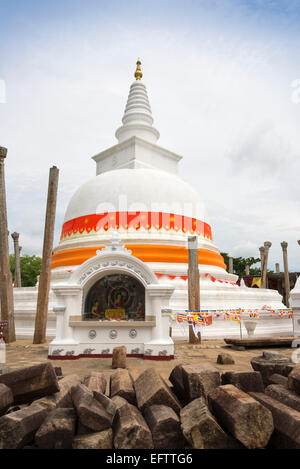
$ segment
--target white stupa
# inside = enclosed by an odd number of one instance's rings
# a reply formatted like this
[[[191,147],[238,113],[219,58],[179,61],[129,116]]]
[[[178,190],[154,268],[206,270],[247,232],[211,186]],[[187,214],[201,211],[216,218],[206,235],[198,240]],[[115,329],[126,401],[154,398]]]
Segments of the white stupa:
[[[141,63],[138,59],[135,80],[131,85],[121,127],[115,133],[118,143],[92,157],[96,163],[96,176],[79,187],[71,199],[66,211],[59,244],[53,251],[49,319],[54,310],[58,316],[56,324],[56,338],[50,352],[50,356],[54,349],[64,350],[63,344],[75,344],[77,348],[63,352],[87,355],[77,345],[83,341],[84,324],[78,318],[91,320],[93,314],[100,317],[112,306],[126,310],[126,319],[130,319],[133,310],[146,309],[144,319],[150,321],[156,316],[156,328],[160,320],[160,309],[167,306],[174,310],[184,310],[188,308],[187,281],[188,255],[187,246],[188,236],[197,234],[202,309],[259,308],[267,305],[273,308],[284,308],[281,296],[274,290],[239,287],[236,283],[238,277],[227,272],[223,259],[213,240],[211,227],[208,222],[205,207],[197,191],[178,175],[178,166],[182,157],[158,145],[159,132],[153,125],[153,119],[146,88],[142,80]],[[104,275],[119,275],[121,267],[131,264],[131,272],[140,272],[147,286],[144,304],[138,293],[139,287],[131,285],[125,290],[117,280],[100,280]],[[172,356],[168,335],[163,333],[164,339],[157,330],[137,347],[143,355],[150,348],[155,354]],[[216,337],[236,333],[230,330],[231,324],[225,322],[217,326],[206,327],[209,336]],[[264,334],[289,330],[291,326],[289,321],[268,321]],[[106,251],[110,245],[114,232],[119,239],[118,244],[124,247],[110,256]],[[76,285],[84,284],[86,277],[92,278],[79,295]],[[147,344],[154,342],[165,344],[159,351]],[[123,305],[128,304],[128,295],[134,295],[129,309]],[[16,296],[24,303],[25,295],[16,292]],[[65,301],[61,301],[67,294],[63,290],[74,297]],[[106,262],[98,263],[102,256],[108,256]],[[107,342],[102,351],[108,351],[110,346]],[[32,302],[33,290],[27,292]],[[84,345],[86,350],[90,349],[88,340]],[[97,291],[103,292],[101,298],[97,296]],[[113,265],[120,266],[114,272]],[[151,304],[149,297],[155,298]],[[95,285],[99,279],[98,290]],[[127,261],[130,254],[132,261]],[[73,331],[78,325],[78,332]],[[67,309],[69,313],[62,313]]]
[[[96,163],[96,176],[82,185],[74,194],[67,208],[60,243],[54,250],[52,265],[52,277],[54,281],[61,274],[80,265],[108,243],[114,230],[118,230],[121,240],[135,256],[147,264],[158,277],[160,282],[171,282],[175,289],[171,299],[171,308],[187,308],[187,237],[193,234],[198,236],[200,281],[201,291],[201,307],[214,309],[223,308],[250,308],[261,307],[266,304],[276,308],[283,308],[281,297],[277,291],[266,289],[247,289],[238,287],[236,283],[238,276],[227,273],[223,258],[213,241],[211,227],[208,223],[205,207],[197,191],[189,184],[178,176],[178,165],[182,157],[157,145],[160,134],[153,124],[153,119],[145,85],[141,82],[142,74],[139,60],[135,75],[136,79],[131,86],[121,126],[116,131],[117,144],[93,157]]]

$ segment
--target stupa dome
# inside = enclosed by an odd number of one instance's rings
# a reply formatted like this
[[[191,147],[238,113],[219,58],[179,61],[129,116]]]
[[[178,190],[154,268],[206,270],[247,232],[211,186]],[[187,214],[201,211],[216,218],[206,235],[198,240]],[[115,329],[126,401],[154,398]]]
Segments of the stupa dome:
[[[83,184],[74,194],[67,208],[64,222],[83,216],[107,212],[117,212],[124,211],[133,212],[137,211],[146,212],[160,212],[181,215],[206,221],[204,204],[200,200],[198,193],[193,187],[178,176],[161,170],[141,168],[139,169],[119,169],[102,173]]]

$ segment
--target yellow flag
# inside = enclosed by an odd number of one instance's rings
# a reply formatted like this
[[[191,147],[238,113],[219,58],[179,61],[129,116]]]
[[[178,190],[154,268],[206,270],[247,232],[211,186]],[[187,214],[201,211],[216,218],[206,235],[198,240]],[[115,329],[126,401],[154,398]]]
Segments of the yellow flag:
[[[261,288],[261,277],[253,277],[252,283],[251,286],[252,287],[256,285],[257,286],[260,288]]]

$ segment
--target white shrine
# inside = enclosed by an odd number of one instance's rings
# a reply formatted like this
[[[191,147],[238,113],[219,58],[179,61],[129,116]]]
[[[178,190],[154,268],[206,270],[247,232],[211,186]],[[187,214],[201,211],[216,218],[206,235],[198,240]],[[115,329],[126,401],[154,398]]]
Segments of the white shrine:
[[[247,288],[236,284],[237,276],[227,272],[223,259],[213,241],[211,228],[207,221],[205,207],[196,190],[178,176],[178,165],[182,157],[157,145],[159,133],[154,126],[146,88],[142,81],[141,64],[138,60],[134,82],[131,86],[121,126],[116,132],[117,144],[93,157],[96,163],[96,176],[81,186],[74,194],[67,208],[60,241],[53,253],[48,327],[56,314],[55,339],[50,343],[49,354],[51,358],[77,358],[81,356],[110,356],[115,345],[126,345],[128,355],[157,359],[171,359],[174,353],[173,341],[169,336],[169,319],[165,309],[184,310],[188,308],[187,289],[188,236],[197,234],[201,297],[201,308],[214,309],[239,308],[260,308],[265,305],[275,308],[284,308],[281,297],[276,290]],[[264,324],[261,333],[291,332],[291,321],[274,321]],[[236,334],[231,324],[221,322],[206,329],[212,337],[222,337]],[[16,305],[25,299],[24,288],[15,294]],[[32,289],[27,299],[34,297]]]

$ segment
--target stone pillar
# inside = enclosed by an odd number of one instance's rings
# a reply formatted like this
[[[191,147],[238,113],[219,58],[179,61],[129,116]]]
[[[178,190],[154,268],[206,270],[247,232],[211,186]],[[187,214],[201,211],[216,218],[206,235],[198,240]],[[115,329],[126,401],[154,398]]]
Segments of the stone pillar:
[[[276,273],[280,273],[280,267],[279,263],[276,263],[275,266]]]
[[[264,259],[265,249],[262,245],[259,249],[260,253],[261,263],[261,278],[263,275],[263,269]]]
[[[189,236],[188,239],[188,296],[189,310],[200,311],[200,282],[199,278],[198,255],[198,241],[197,236]],[[189,343],[195,344],[197,343],[201,343],[200,333],[197,338],[194,333],[192,325],[189,325]]]
[[[3,147],[0,147],[0,222],[0,286],[1,308],[1,319],[4,321],[8,321],[8,327],[4,329],[4,334],[3,332],[4,339],[7,343],[15,341],[14,309],[13,292],[12,277],[10,269],[9,249],[8,238],[7,210],[6,203],[5,176],[4,165],[4,161],[7,155],[7,149]]]
[[[229,257],[229,273],[233,273],[233,258],[231,257]]]
[[[262,284],[262,288],[267,288],[267,274],[268,256],[269,250],[272,245],[272,243],[268,241],[267,241],[265,242],[264,243],[264,258],[263,265]]]
[[[288,308],[289,306],[289,300],[290,288],[289,273],[288,268],[287,249],[288,243],[284,241],[281,244],[282,249],[283,253],[284,272],[285,282],[285,303]]]
[[[42,259],[42,263],[39,281],[38,292],[37,306],[35,324],[35,329],[33,343],[38,344],[44,343],[46,340],[46,331],[50,283],[52,250],[53,245],[55,218],[59,171],[57,167],[53,166],[50,170],[49,174],[48,193],[46,213]]]
[[[19,237],[19,233],[15,232],[10,236],[12,236],[14,245],[15,266],[14,281],[15,287],[21,288],[21,276],[20,257]]]
[[[251,266],[247,265],[245,267],[245,272],[246,276],[249,276],[250,274],[250,267]]]

